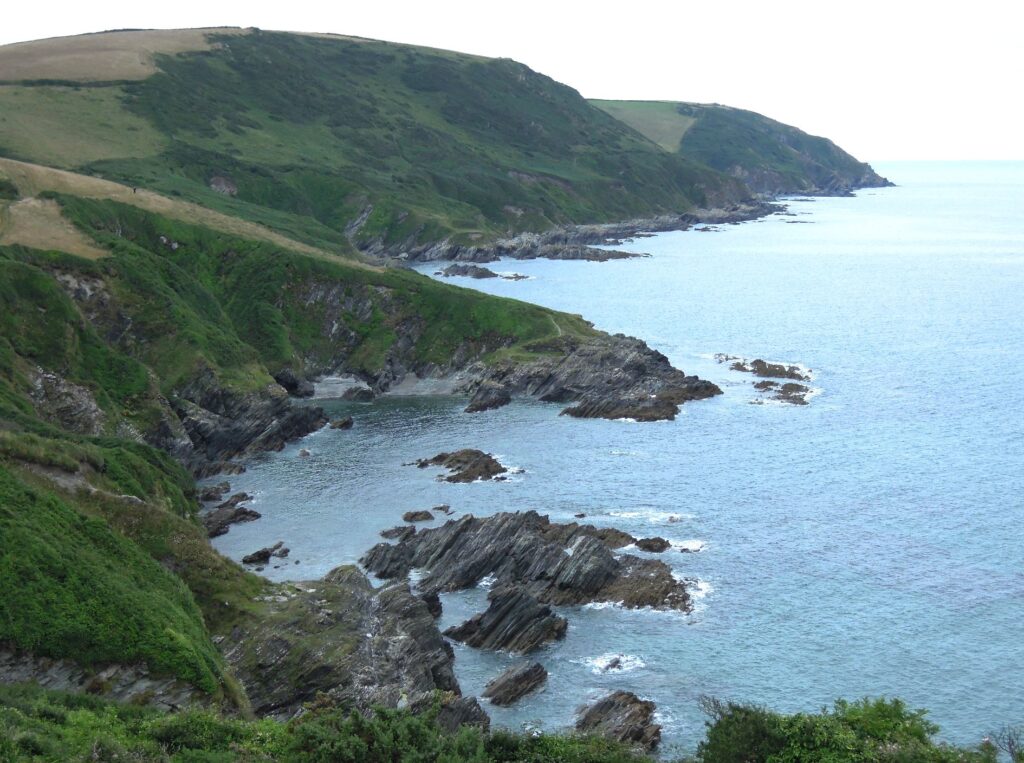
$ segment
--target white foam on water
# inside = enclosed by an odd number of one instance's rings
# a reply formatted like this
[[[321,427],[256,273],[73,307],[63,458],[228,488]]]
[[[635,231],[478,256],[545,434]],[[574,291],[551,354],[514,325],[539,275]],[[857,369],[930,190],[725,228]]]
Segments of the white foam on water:
[[[573,660],[572,662],[585,665],[596,675],[613,674],[628,672],[646,667],[646,663],[641,656],[619,653],[607,653],[596,657]]]
[[[698,539],[689,539],[682,541],[671,541],[671,548],[683,552],[700,552],[706,549],[707,545],[705,541]]]
[[[496,581],[496,577],[493,575],[487,575],[481,579],[478,583],[479,587],[488,589],[491,588]]]
[[[669,512],[653,509],[648,509],[644,507],[640,507],[636,509],[613,511],[608,512],[608,515],[623,519],[637,519],[648,520],[652,522],[665,523],[675,523],[695,519],[695,515],[681,512]]]

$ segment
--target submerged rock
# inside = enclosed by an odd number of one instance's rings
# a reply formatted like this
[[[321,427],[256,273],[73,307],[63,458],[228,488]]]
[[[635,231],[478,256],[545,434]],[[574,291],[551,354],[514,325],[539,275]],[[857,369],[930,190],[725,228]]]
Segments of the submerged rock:
[[[731,362],[730,369],[753,374],[760,377],[772,378],[791,379],[798,381],[808,381],[811,377],[799,366],[780,363],[772,363],[759,358],[749,361],[737,356],[726,355],[720,353],[715,356],[719,363]]]
[[[345,430],[353,428],[354,423],[351,415],[343,418],[334,420],[330,422],[330,429],[340,429]]]
[[[508,404],[512,400],[509,391],[494,383],[484,382],[476,391],[464,411],[468,413],[475,413],[498,408]]]
[[[638,539],[635,544],[639,549],[650,552],[659,553],[663,552],[670,547],[670,543],[666,539],[659,537]]]
[[[369,572],[386,579],[405,577],[413,567],[425,571],[418,583],[419,590],[429,592],[461,590],[476,586],[485,576],[495,577],[495,590],[512,585],[543,603],[558,605],[577,605],[592,602],[619,602],[628,607],[658,607],[687,611],[691,605],[684,584],[676,580],[665,562],[626,554],[616,558],[610,550],[635,541],[633,537],[616,530],[601,529],[588,525],[551,523],[548,517],[532,512],[500,513],[483,519],[467,515],[435,528],[424,529],[394,545],[383,543],[372,548],[360,561]]]
[[[616,691],[584,709],[576,724],[576,730],[586,734],[594,734],[616,741],[634,745],[648,751],[652,750],[659,744],[661,736],[661,726],[653,722],[655,707],[653,702],[642,700],[633,693],[624,691]]]
[[[415,462],[419,468],[426,468],[430,466],[440,466],[452,473],[447,476],[443,477],[444,481],[455,483],[466,483],[481,480],[503,479],[502,475],[508,471],[491,455],[475,449],[464,449],[453,452],[445,452],[428,459],[421,459]]]
[[[548,642],[564,638],[568,624],[566,619],[553,613],[549,606],[542,604],[525,592],[507,588],[492,592],[488,597],[489,605],[486,611],[471,618],[461,625],[452,627],[444,631],[444,635],[473,647],[496,650],[498,649],[526,653]]]
[[[490,700],[492,704],[503,707],[511,705],[519,699],[537,689],[546,681],[548,675],[542,664],[534,662],[513,666],[499,676],[488,683],[481,696]]]
[[[794,382],[789,382],[782,384],[772,381],[763,381],[754,384],[754,388],[765,394],[764,399],[796,405],[808,405],[807,398],[812,391],[810,387]],[[752,402],[760,402],[758,399]]]

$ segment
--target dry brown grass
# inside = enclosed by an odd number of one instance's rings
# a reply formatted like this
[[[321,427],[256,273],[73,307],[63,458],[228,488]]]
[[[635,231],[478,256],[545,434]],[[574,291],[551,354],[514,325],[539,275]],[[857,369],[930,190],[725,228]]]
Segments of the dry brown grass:
[[[98,246],[62,216],[59,205],[55,201],[32,198],[27,198],[10,204],[5,210],[0,211],[0,244],[18,244],[41,250],[57,250],[89,259],[97,259],[105,256],[109,253]]]
[[[91,81],[143,80],[157,71],[154,61],[154,54],[172,54],[210,49],[207,34],[245,34],[250,30],[235,28],[203,28],[182,30],[115,31],[18,43],[0,47],[0,81],[11,81],[49,79],[84,82]]]
[[[9,159],[0,158],[0,177],[7,177],[16,185],[22,197],[33,197],[46,190],[87,198],[108,199],[127,204],[174,219],[203,226],[239,237],[268,242],[295,252],[354,265],[370,266],[353,259],[291,239],[261,225],[223,214],[195,204],[169,198],[156,193],[89,176]],[[0,235],[8,236],[7,228],[2,228]],[[50,243],[40,248],[59,248]],[[23,202],[11,206],[9,213],[17,206]],[[13,219],[8,227],[14,230]]]

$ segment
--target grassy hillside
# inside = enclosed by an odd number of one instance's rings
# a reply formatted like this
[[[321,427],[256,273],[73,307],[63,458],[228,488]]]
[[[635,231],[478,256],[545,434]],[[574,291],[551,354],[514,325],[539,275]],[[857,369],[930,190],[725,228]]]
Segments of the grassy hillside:
[[[95,174],[171,194],[269,226],[311,244],[340,245],[349,236],[360,246],[398,247],[453,237],[465,243],[519,230],[541,230],[557,223],[606,221],[671,212],[742,197],[742,186],[681,156],[671,155],[580,97],[575,91],[514,62],[353,38],[227,30],[206,33],[200,50],[195,32],[184,32],[176,50],[166,33],[147,48],[145,32],[72,38],[76,66],[40,68],[24,62],[43,58],[30,44],[0,48],[0,126],[0,155]],[[119,67],[113,49],[128,47],[156,70],[148,76],[136,66]]]
[[[665,149],[743,180],[754,191],[768,194],[791,193],[843,193],[856,188],[884,185],[888,182],[875,174],[868,165],[858,161],[827,139],[809,135],[798,129],[753,112],[717,105],[662,102],[592,100],[593,104],[642,133]]]

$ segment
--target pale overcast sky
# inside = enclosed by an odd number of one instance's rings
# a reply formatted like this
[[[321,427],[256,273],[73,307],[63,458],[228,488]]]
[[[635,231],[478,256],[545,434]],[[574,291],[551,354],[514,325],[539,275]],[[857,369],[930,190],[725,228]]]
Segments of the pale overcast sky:
[[[520,0],[502,3],[450,1],[400,2],[393,0],[317,3],[220,0],[161,2],[52,2],[7,4],[0,19],[0,44],[118,28],[167,28],[227,25],[346,34],[419,44],[514,59],[572,86],[588,97],[716,102],[751,109],[832,139],[858,157],[870,161],[893,159],[1024,159],[1022,88],[1024,73],[1024,3],[1014,0],[945,3],[860,0],[853,2],[740,2],[635,0],[615,3]]]

